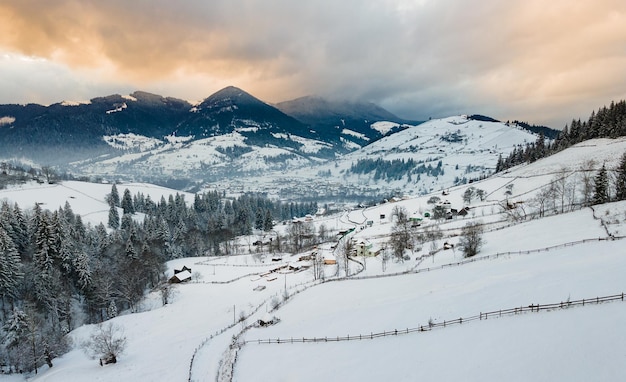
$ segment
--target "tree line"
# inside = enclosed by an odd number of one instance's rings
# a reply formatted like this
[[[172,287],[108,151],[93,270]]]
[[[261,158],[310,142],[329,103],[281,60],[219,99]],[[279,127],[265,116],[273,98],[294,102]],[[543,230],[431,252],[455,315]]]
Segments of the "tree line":
[[[555,139],[547,142],[542,131],[535,142],[517,146],[506,158],[499,157],[496,168],[496,172],[499,172],[522,163],[530,163],[563,150],[583,141],[596,138],[614,138],[626,135],[626,101],[622,100],[618,102],[612,102],[608,107],[604,106],[596,111],[593,111],[587,121],[582,121],[579,119],[575,119],[561,131]]]
[[[3,201],[0,207],[0,366],[5,372],[36,371],[43,363],[51,366],[54,358],[69,349],[65,334],[83,324],[101,322],[116,316],[121,310],[137,311],[140,300],[149,289],[160,289],[164,282],[165,261],[185,256],[229,254],[232,249],[232,239],[239,235],[251,234],[254,229],[269,231],[277,220],[316,212],[316,203],[280,203],[258,195],[245,195],[232,199],[216,191],[196,195],[193,203],[187,203],[181,194],[171,195],[156,202],[141,193],[133,195],[126,188],[121,197],[114,184],[107,198],[110,205],[108,228],[102,223],[95,226],[83,222],[81,216],[73,212],[69,203],[54,211],[44,210],[39,203],[29,210],[22,210],[19,205]],[[146,214],[143,219],[138,219],[138,213]]]
[[[386,160],[380,158],[376,159],[359,159],[356,164],[352,164],[349,171],[355,174],[366,174],[373,173],[373,179],[389,181],[402,179],[407,174],[410,180],[412,174],[417,174],[419,179],[419,174],[426,174],[429,176],[436,177],[443,174],[442,161],[438,161],[436,166],[420,164],[411,158],[407,159],[400,159]]]

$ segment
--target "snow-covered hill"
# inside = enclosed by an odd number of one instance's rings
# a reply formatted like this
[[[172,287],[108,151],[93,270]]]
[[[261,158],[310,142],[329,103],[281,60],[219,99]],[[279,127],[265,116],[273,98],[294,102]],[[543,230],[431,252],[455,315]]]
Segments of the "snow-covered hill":
[[[75,214],[79,214],[85,224],[89,223],[93,226],[103,223],[106,227],[108,221],[109,205],[106,201],[106,197],[111,191],[113,185],[74,181],[66,181],[61,183],[51,184],[39,184],[34,182],[21,186],[0,190],[0,200],[18,204],[23,209],[31,209],[38,203],[42,209],[53,211],[63,207],[68,202]],[[167,198],[178,193],[184,196],[188,202],[193,201],[193,194],[145,183],[129,183],[117,185],[122,193],[127,188],[132,195],[136,195],[139,191],[157,203],[162,197]],[[119,214],[124,212],[119,208]]]
[[[150,145],[153,141],[146,138],[141,140],[136,137],[133,141],[133,151],[122,155],[97,161],[92,160],[74,163],[75,168],[82,173],[87,173],[109,177],[117,175],[121,177],[164,178],[180,178],[199,179],[216,178],[221,179],[236,176],[255,174],[272,170],[298,167],[322,160],[320,153],[325,149],[329,150],[333,146],[322,141],[284,134],[273,134],[275,144],[262,146],[251,145],[243,134],[256,128],[248,127],[225,134],[197,140],[178,140]],[[110,137],[108,141],[117,142],[127,137]],[[127,139],[122,142],[130,143]],[[148,148],[142,150],[142,146]]]
[[[259,344],[254,340],[354,336],[414,328],[503,309],[587,299],[626,292],[626,263],[621,236],[626,235],[626,201],[580,209],[576,202],[583,196],[581,180],[590,159],[611,168],[626,149],[626,139],[589,141],[529,165],[514,168],[504,174],[432,194],[314,219],[312,223],[334,233],[355,227],[348,237],[383,249],[392,226],[390,216],[394,207],[402,206],[413,216],[421,216],[421,230],[438,228],[444,236],[406,253],[410,260],[383,262],[383,256],[355,258],[367,267],[350,262],[351,279],[318,285],[310,271],[279,270],[263,277],[263,273],[287,264],[299,266],[308,264],[297,259],[302,255],[250,253],[249,239],[242,239],[239,257],[179,259],[168,264],[169,274],[185,265],[195,274],[191,283],[178,285],[171,303],[163,307],[157,294],[148,295],[139,314],[124,314],[111,320],[123,328],[129,345],[117,364],[104,367],[86,357],[78,347],[55,361],[53,369],[44,369],[32,381],[79,381],[160,380],[226,381],[232,373],[235,381],[381,380],[412,381],[421,379],[489,381],[624,380],[626,376],[621,362],[626,349],[626,306],[622,301],[479,320],[428,331],[355,341],[304,343]],[[485,228],[483,248],[473,262],[463,262],[459,248],[443,250],[444,242],[458,244],[458,231],[469,222],[482,222]],[[539,216],[537,198],[541,191],[564,177],[574,198],[562,207],[559,199],[548,200],[544,218]],[[451,208],[470,207],[467,216],[436,221],[425,216],[433,210],[432,196],[449,201]],[[94,328],[86,325],[70,333],[76,345],[81,343]],[[249,324],[274,317],[281,320],[273,326],[243,330]],[[468,187],[484,190],[485,198],[462,201]],[[335,265],[327,265],[324,272],[329,281],[346,273]],[[332,258],[334,241],[320,245],[317,250]],[[40,192],[37,200],[52,205]],[[492,146],[495,138],[485,138]],[[288,226],[278,225],[279,233]]]
[[[278,172],[269,172],[254,178],[223,179],[216,183],[234,188],[255,189],[296,198],[315,197],[332,199],[343,198],[354,201],[377,200],[395,195],[422,195],[488,176],[494,172],[499,156],[505,157],[517,146],[536,141],[538,136],[531,132],[505,123],[473,120],[465,116],[457,116],[441,119],[432,120],[416,126],[401,125],[389,122],[377,122],[371,127],[384,133],[395,128],[400,130],[334,160]]]

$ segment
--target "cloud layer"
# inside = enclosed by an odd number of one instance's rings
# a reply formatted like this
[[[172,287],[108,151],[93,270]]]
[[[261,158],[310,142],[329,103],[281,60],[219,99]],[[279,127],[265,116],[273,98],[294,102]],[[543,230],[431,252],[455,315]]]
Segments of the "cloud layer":
[[[403,117],[421,119],[461,113],[481,113],[504,119],[520,119],[560,128],[572,118],[586,118],[592,110],[626,95],[626,1],[602,0],[591,2],[520,0],[374,0],[365,2],[356,0],[298,2],[287,0],[187,0],[183,1],[147,0],[141,1],[9,0],[0,5],[0,102],[55,102],[65,99],[86,99],[104,94],[128,92],[139,89],[187,99],[201,99],[227,85],[236,85],[271,103],[311,94],[376,102]]]

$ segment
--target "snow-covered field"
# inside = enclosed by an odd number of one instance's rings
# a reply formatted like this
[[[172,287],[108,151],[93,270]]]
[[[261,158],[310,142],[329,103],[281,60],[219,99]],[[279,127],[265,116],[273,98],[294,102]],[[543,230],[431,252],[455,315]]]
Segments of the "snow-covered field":
[[[193,281],[175,286],[172,302],[163,307],[158,294],[148,294],[139,313],[121,315],[111,320],[123,328],[129,345],[115,365],[100,367],[97,361],[89,359],[78,346],[94,328],[87,325],[71,332],[76,349],[54,361],[54,368],[44,368],[32,381],[118,381],[135,380],[166,381],[227,381],[232,370],[234,381],[413,381],[418,380],[511,381],[625,381],[623,362],[626,356],[626,304],[622,301],[480,320],[433,330],[358,341],[266,344],[252,343],[231,347],[232,341],[325,337],[362,336],[377,332],[403,330],[509,308],[570,301],[626,293],[626,252],[623,240],[610,240],[609,234],[620,236],[626,232],[626,201],[561,213],[541,218],[532,214],[534,194],[554,178],[555,159],[547,158],[490,179],[450,189],[448,195],[435,194],[457,208],[464,207],[462,196],[469,185],[487,191],[485,201],[472,200],[468,217],[436,222],[424,217],[422,228],[438,226],[445,236],[434,244],[440,250],[444,242],[458,243],[457,233],[468,221],[486,222],[485,243],[475,261],[451,266],[464,260],[459,249],[442,250],[430,257],[428,245],[412,253],[409,260],[382,265],[381,257],[357,258],[367,266],[363,272],[356,263],[351,265],[352,280],[333,281],[337,265],[325,265],[327,282],[314,281],[312,271],[288,271],[284,265],[302,265],[297,255],[283,254],[181,259],[168,263],[169,274],[185,265],[192,269]],[[383,246],[392,226],[390,215],[395,206],[404,206],[410,213],[423,214],[432,208],[426,195],[314,220],[334,230],[356,227],[351,236]],[[103,200],[110,186],[69,183],[50,189],[1,191],[0,197],[28,206],[38,201],[53,209],[69,201],[75,212],[90,216],[107,207]],[[557,154],[570,171],[578,169],[592,152],[595,160],[615,160],[618,145],[626,152],[625,141],[592,141]],[[509,220],[500,205],[506,199],[523,202],[528,218],[519,222]],[[274,317],[281,321],[268,327],[244,329],[247,325]],[[46,199],[58,193],[61,188],[71,190],[73,198]],[[331,252],[329,243],[319,248]]]
[[[37,202],[44,209],[53,210],[64,207],[65,203],[69,203],[74,213],[80,214],[85,224],[89,223],[94,226],[101,223],[107,224],[109,208],[105,195],[110,194],[112,185],[74,181],[67,181],[62,183],[52,184],[38,184],[34,182],[18,188],[11,188],[0,190],[0,201],[6,200],[19,205],[21,209],[32,209]],[[150,184],[142,183],[130,183],[126,184],[120,184],[116,186],[121,197],[127,188],[134,197],[139,191],[157,204],[163,196],[167,200],[168,196],[178,193],[185,196],[186,202],[193,202],[193,194],[187,193]],[[123,210],[119,209],[120,217]]]

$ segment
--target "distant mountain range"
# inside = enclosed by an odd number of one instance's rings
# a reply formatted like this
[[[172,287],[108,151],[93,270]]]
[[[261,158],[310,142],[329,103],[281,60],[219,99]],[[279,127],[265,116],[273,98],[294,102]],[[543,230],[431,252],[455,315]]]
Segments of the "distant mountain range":
[[[128,95],[113,95],[95,98],[86,103],[64,102],[49,105],[0,105],[0,161],[11,160],[55,167],[58,171],[80,176],[99,177],[110,180],[145,181],[182,189],[190,189],[212,183],[243,190],[262,189],[267,193],[287,191],[280,196],[313,197],[317,195],[375,195],[406,191],[428,192],[442,185],[446,187],[488,175],[495,166],[499,154],[508,155],[515,146],[534,141],[537,137],[524,126],[499,123],[492,118],[478,115],[431,121],[425,124],[405,120],[372,103],[336,101],[310,96],[270,105],[231,85],[195,104],[182,100],[138,91]]]
[[[245,144],[258,147],[289,147],[292,154],[325,158],[352,151],[383,136],[380,132],[370,127],[372,123],[383,120],[402,123],[402,119],[373,104],[334,102],[308,97],[282,103],[275,107],[259,100],[241,89],[232,86],[220,90],[196,105],[183,100],[137,91],[127,96],[115,95],[95,98],[86,103],[62,102],[47,106],[33,104],[23,105],[0,105],[0,149],[4,158],[18,157],[63,167],[69,162],[86,160],[105,155],[108,159],[138,148],[113,145],[108,137],[133,135],[155,140],[155,147],[159,147],[158,141],[165,144],[169,137],[186,137],[187,143],[203,139],[236,133],[241,135]],[[302,139],[316,141],[325,149],[312,152],[305,148]]]

